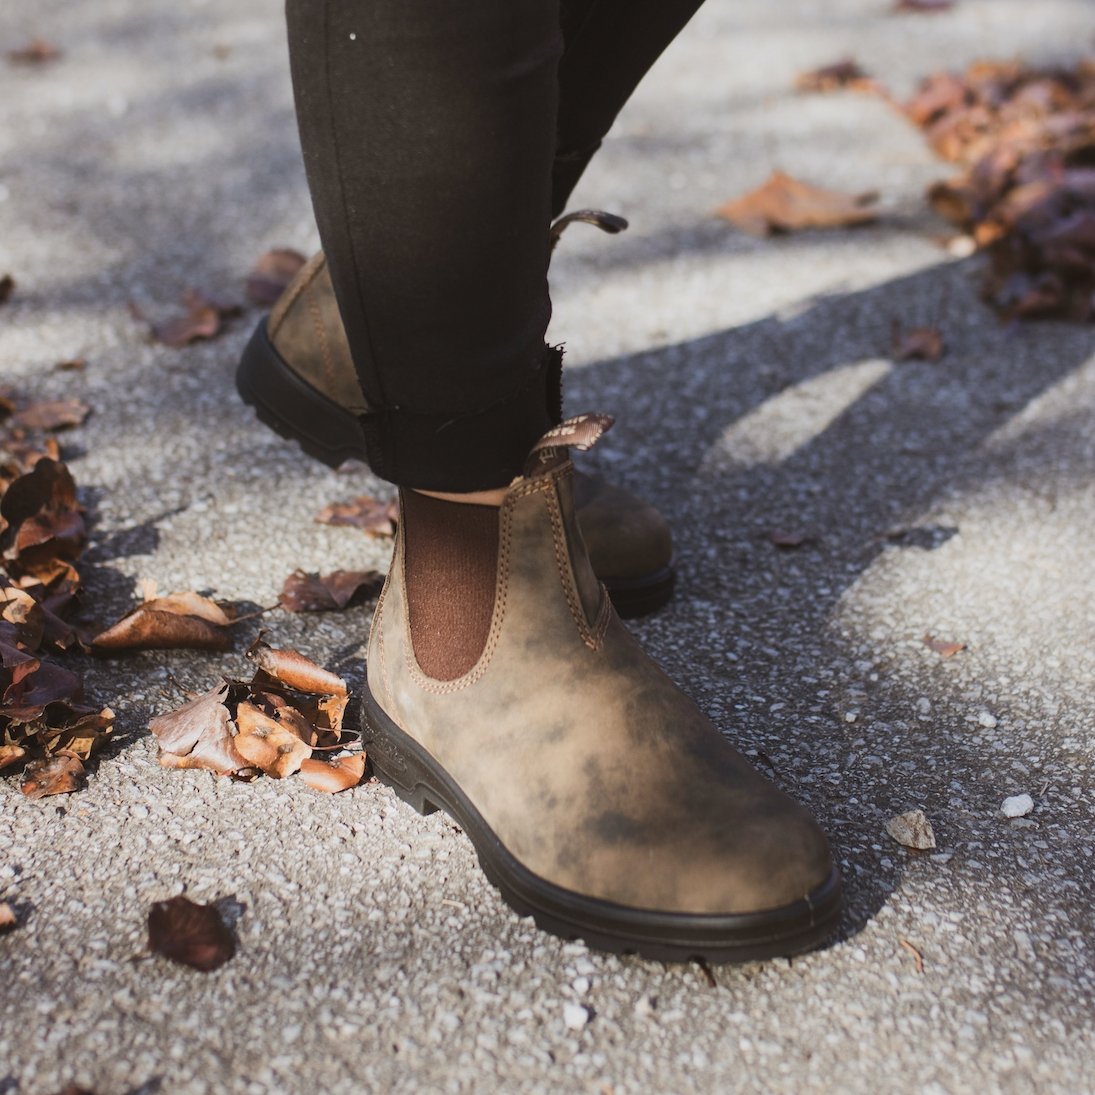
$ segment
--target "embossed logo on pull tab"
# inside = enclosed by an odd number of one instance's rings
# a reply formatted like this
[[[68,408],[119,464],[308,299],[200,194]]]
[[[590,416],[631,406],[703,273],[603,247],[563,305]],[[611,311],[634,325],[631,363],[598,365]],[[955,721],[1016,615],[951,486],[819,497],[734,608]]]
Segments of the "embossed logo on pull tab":
[[[605,414],[587,413],[567,419],[544,434],[531,449],[529,457],[530,468],[537,463],[548,463],[562,448],[575,448],[581,451],[588,451],[615,422],[613,416]]]

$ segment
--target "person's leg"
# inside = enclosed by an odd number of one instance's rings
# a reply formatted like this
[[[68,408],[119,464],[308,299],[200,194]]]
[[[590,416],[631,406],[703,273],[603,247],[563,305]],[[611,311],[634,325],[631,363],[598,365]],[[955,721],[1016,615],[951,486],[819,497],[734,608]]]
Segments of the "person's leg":
[[[565,49],[559,66],[559,99],[556,148],[552,171],[552,216],[561,215],[577,182],[608,133],[617,116],[648,70],[701,6],[703,0],[561,0],[561,18]]]
[[[442,0],[287,0],[290,56],[302,145],[315,212],[356,367],[370,411],[365,422],[371,468],[399,485],[452,492],[502,487],[516,475],[530,446],[559,416],[557,355],[545,354],[544,337],[551,310],[546,281],[550,184],[558,92],[557,67],[562,48],[557,0],[470,0],[457,4]]]
[[[592,568],[576,521],[570,448],[593,444],[611,421],[594,414],[558,423],[557,355],[545,354],[547,237],[558,92],[558,0],[471,0],[459,6],[440,0],[289,0],[291,56],[310,186],[353,356],[366,395],[373,466],[401,486],[401,511],[392,566],[373,617],[362,702],[363,744],[378,776],[424,811],[443,806],[470,836],[489,875],[512,906],[558,934],[661,958],[745,959],[803,949],[830,934],[840,914],[840,885],[824,836],[806,812],[758,775],[643,652],[616,616]]]

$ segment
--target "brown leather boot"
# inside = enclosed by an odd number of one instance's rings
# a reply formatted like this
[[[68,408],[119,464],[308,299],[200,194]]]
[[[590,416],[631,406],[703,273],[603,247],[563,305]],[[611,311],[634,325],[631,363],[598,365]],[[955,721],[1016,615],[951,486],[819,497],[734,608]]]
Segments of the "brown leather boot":
[[[485,872],[513,908],[553,934],[583,938],[590,946],[666,960],[737,961],[798,952],[818,944],[836,929],[841,909],[840,881],[824,835],[807,812],[758,774],[643,651],[618,618],[591,567],[575,524],[574,471],[566,446],[585,446],[606,427],[600,416],[583,416],[556,427],[534,449],[524,476],[512,484],[499,511],[498,559],[493,610],[486,644],[472,668],[457,680],[432,680],[420,669],[410,637],[402,535],[371,628],[362,719],[365,748],[377,776],[423,813],[444,808],[470,836]]]
[[[260,322],[245,350],[237,372],[237,386],[245,401],[254,407],[259,418],[287,438],[297,441],[306,452],[335,468],[348,459],[364,460],[366,455],[359,416],[369,411],[353,365],[324,255],[319,253],[299,272],[266,319]],[[668,524],[656,508],[627,491],[592,476],[576,473],[578,522],[586,538],[593,567],[624,618],[656,611],[670,599],[675,579],[672,563],[672,539]]]

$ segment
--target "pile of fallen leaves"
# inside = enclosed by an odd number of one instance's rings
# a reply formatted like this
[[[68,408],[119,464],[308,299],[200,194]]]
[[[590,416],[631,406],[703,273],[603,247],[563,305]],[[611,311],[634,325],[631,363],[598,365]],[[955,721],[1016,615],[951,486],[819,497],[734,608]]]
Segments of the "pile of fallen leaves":
[[[312,755],[346,750],[343,720],[348,699],[346,682],[295,651],[274,649],[260,636],[246,653],[258,665],[250,682],[221,678],[212,689],[171,712],[155,717],[149,725],[159,744],[161,765],[170,768],[200,768],[247,781],[263,774],[279,779],[299,772],[304,781],[318,790],[337,791],[356,785],[364,774],[365,754],[359,753],[328,761]]]
[[[1095,319],[1095,61],[1082,61],[1071,68],[1037,68],[1017,60],[975,62],[962,75],[943,71],[928,77],[910,101],[900,104],[851,57],[799,75],[796,89],[810,93],[852,90],[876,94],[894,104],[923,131],[932,148],[943,158],[963,166],[959,175],[930,186],[927,197],[934,210],[960,228],[965,254],[981,248],[989,260],[984,298],[1005,317],[1055,317],[1084,321]],[[761,236],[812,228],[854,227],[876,219],[875,193],[847,194],[797,179],[777,170],[760,187],[720,206],[715,213],[745,231]],[[936,360],[942,349],[919,343],[897,356]],[[922,5],[909,4],[907,10],[942,10],[949,5],[926,0]]]
[[[936,153],[963,166],[962,173],[929,189],[929,199],[935,209],[988,251],[989,267],[985,297],[1006,316],[1054,316],[1078,320],[1095,319],[1095,62],[1085,61],[1070,69],[1039,69],[1016,61],[973,63],[964,74],[940,73],[928,78],[905,107],[906,114],[921,127]]]
[[[76,564],[88,540],[83,511],[77,500],[75,483],[60,454],[54,431],[81,423],[89,409],[73,400],[23,405],[12,392],[0,393],[0,697],[0,768],[26,764],[23,791],[32,798],[76,788],[83,780],[83,763],[113,730],[113,711],[84,704],[82,678],[52,658],[77,644],[76,633],[67,621],[82,586]]]

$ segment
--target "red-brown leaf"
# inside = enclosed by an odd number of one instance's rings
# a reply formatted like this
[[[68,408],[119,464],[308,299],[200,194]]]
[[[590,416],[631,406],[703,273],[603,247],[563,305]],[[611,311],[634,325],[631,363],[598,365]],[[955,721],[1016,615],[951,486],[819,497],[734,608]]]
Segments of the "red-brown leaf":
[[[316,759],[308,759],[301,762],[300,771],[302,780],[315,790],[330,793],[336,793],[359,784],[364,774],[366,758],[364,752],[338,758],[330,762]]]
[[[947,11],[954,7],[955,0],[896,0],[895,10],[899,12],[922,13],[933,13]]]
[[[181,348],[195,341],[213,338],[221,331],[223,320],[240,315],[240,307],[233,305],[227,305],[212,299],[195,289],[187,289],[180,298],[186,310],[184,314],[157,323],[149,321],[140,308],[132,303],[130,307],[135,317],[148,323],[155,338],[166,345]]]
[[[877,85],[853,58],[846,58],[840,61],[805,72],[795,78],[795,89],[802,92],[827,92],[839,89],[875,90]]]
[[[262,671],[289,687],[303,692],[324,695],[345,695],[348,691],[346,683],[342,678],[318,665],[295,650],[272,648],[260,635],[246,653],[259,667]]]
[[[857,226],[873,221],[877,215],[870,206],[878,199],[874,191],[853,195],[817,187],[776,170],[758,189],[718,207],[716,214],[747,232],[760,236],[806,228],[825,228]]]
[[[246,284],[247,297],[254,304],[261,306],[269,306],[275,303],[306,261],[305,256],[296,250],[284,248],[274,248],[261,256],[248,276]]]
[[[149,949],[175,962],[208,973],[220,967],[234,956],[236,948],[234,937],[214,906],[198,904],[181,895],[168,900],[154,903],[148,914]]]
[[[398,503],[394,501],[387,501],[363,494],[348,501],[330,504],[317,514],[315,519],[318,523],[359,528],[370,536],[384,537],[393,535],[398,521]]]
[[[212,771],[219,775],[233,775],[249,767],[249,762],[235,749],[231,708],[237,703],[241,688],[222,678],[213,689],[176,709],[153,718],[148,725],[160,745],[160,765],[169,768],[198,768]]]
[[[195,593],[189,592],[152,599],[128,614],[94,638],[91,645],[95,652],[182,648],[220,650],[227,649],[231,642],[228,629],[234,621],[221,605]]]
[[[43,39],[35,38],[22,47],[9,50],[7,56],[12,63],[23,64],[41,64],[59,59],[64,54],[56,45]]]
[[[311,744],[315,738],[314,728],[309,727],[302,717],[290,708],[280,709],[281,718],[272,717],[250,703],[239,703],[236,719],[239,731],[234,741],[235,748],[251,764],[274,778],[283,778],[297,771],[303,761],[311,756]],[[301,737],[305,733],[312,742]]]
[[[81,425],[90,411],[90,407],[75,399],[68,399],[35,403],[12,416],[9,424],[16,428],[58,431]]]
[[[385,577],[375,570],[363,571],[350,571],[338,570],[322,576],[297,569],[285,579],[278,603],[288,610],[294,612],[307,612],[341,610],[356,599],[365,599],[379,592]]]
[[[812,542],[816,539],[815,534],[807,530],[797,530],[781,528],[773,528],[767,534],[768,540],[777,547],[783,550],[792,550]]]
[[[945,347],[941,333],[937,328],[929,326],[917,327],[902,330],[899,324],[895,323],[893,330],[893,355],[896,361],[921,360],[935,362],[942,358]]]
[[[75,791],[83,787],[85,780],[85,773],[81,761],[76,757],[63,754],[32,761],[26,767],[21,789],[23,794],[29,798],[34,799]]]
[[[938,639],[930,634],[926,634],[923,638],[923,643],[944,658],[949,658],[966,648],[966,643]]]

